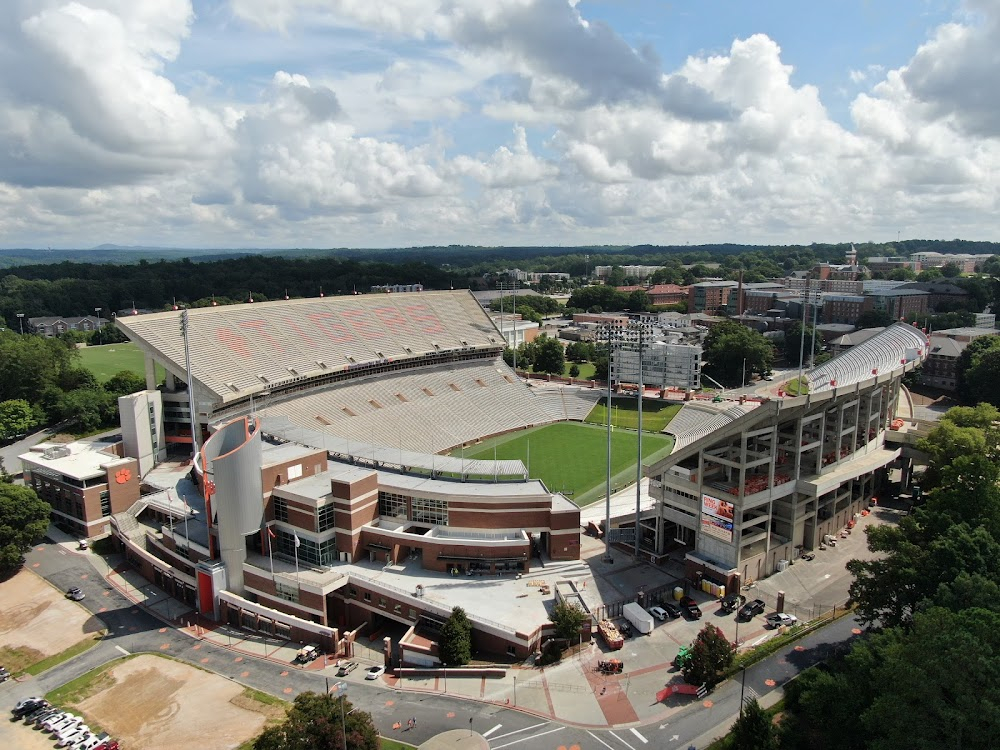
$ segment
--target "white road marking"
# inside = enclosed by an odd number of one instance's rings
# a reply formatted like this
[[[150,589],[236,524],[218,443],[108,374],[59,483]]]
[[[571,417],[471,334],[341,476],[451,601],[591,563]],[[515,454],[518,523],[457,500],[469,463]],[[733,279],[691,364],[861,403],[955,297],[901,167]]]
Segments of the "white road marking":
[[[613,737],[618,740],[630,750],[636,750],[630,745],[623,739],[617,735],[612,731],[608,733]]]
[[[512,731],[494,738],[494,741],[520,733],[526,731],[539,728],[547,725],[552,722],[543,722],[536,725],[532,725],[524,728]]]
[[[560,726],[545,732],[544,732],[515,740],[502,745],[493,746],[493,750],[500,750],[500,748],[504,748],[526,741],[535,739],[564,729],[564,727]]]
[[[588,730],[587,729],[587,733],[593,738],[610,750],[614,750],[611,745],[610,745],[605,742]]]
[[[647,744],[648,740],[635,728],[630,728],[630,730],[643,744]]]
[[[124,655],[128,656],[131,655],[130,652],[121,647],[117,645],[114,647]]]
[[[502,727],[502,724],[498,724],[489,730],[483,733],[483,737],[488,737]]]

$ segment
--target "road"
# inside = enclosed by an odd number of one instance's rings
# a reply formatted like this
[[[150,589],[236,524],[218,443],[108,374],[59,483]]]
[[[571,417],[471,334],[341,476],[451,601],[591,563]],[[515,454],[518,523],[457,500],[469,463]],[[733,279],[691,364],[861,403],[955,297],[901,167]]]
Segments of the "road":
[[[504,707],[435,694],[393,690],[381,685],[364,682],[356,673],[347,679],[349,700],[371,714],[380,733],[417,745],[448,729],[471,728],[487,737],[493,750],[554,750],[576,746],[581,750],[638,750],[642,748],[686,748],[696,741],[701,748],[713,733],[722,734],[738,713],[741,687],[739,680],[723,684],[703,702],[696,701],[668,721],[629,728],[603,729],[573,727]],[[94,648],[41,674],[38,678],[0,684],[0,700],[6,706],[27,695],[40,695],[127,653],[165,653],[250,687],[285,698],[306,690],[324,691],[327,679],[321,674],[233,652],[177,632],[125,598],[95,571],[85,556],[70,554],[57,545],[45,543],[27,554],[27,564],[61,590],[77,584],[87,596],[82,604],[95,614],[88,630],[108,629],[108,636]],[[778,689],[802,670],[817,662],[861,632],[856,623],[848,617],[812,633],[794,645],[745,671],[747,693],[763,697]],[[405,727],[410,717],[418,718],[414,729],[392,730],[396,721]]]

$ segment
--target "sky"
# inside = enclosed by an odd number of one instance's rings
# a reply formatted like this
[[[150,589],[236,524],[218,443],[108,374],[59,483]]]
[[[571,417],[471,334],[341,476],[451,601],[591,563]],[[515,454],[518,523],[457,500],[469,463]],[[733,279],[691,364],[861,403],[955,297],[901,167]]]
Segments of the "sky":
[[[1000,0],[767,0],[115,0],[1,0],[0,5],[0,247],[86,248],[102,244],[227,248],[640,244],[890,242],[900,238],[998,240],[1000,165]]]

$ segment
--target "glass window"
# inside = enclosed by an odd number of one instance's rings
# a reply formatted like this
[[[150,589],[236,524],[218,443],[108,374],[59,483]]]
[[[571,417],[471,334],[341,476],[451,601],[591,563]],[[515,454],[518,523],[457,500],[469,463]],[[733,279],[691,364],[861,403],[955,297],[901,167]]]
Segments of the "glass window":
[[[106,517],[111,515],[110,491],[105,490],[100,493],[101,515]]]
[[[275,520],[286,522],[288,521],[288,512],[287,501],[282,498],[276,497],[272,497],[272,507]]]
[[[321,507],[317,510],[317,532],[323,532],[335,527],[335,505],[332,503]]]
[[[407,501],[410,499],[406,496],[388,492],[379,491],[379,514],[384,517],[401,521],[407,520]]]
[[[412,521],[417,522],[438,525],[448,526],[448,506],[447,501],[434,499],[413,497],[412,502]]]

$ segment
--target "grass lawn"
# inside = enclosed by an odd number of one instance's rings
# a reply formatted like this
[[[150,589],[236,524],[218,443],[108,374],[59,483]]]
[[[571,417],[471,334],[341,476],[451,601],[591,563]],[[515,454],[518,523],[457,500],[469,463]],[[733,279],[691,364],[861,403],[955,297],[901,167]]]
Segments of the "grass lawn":
[[[143,377],[145,372],[143,355],[134,343],[127,342],[100,346],[90,346],[79,349],[82,365],[93,373],[100,383],[106,382],[120,371],[131,371]],[[156,368],[157,383],[165,377],[165,370],[157,363]]]
[[[415,746],[413,745],[389,738],[380,736],[380,746],[381,750],[415,750]]]
[[[800,382],[798,378],[787,381],[784,385],[784,389],[788,394],[794,396],[808,394],[808,378],[803,377]]]
[[[467,459],[520,459],[530,467],[530,477],[541,479],[550,491],[563,493],[581,507],[602,498],[606,487],[607,453],[606,430],[602,427],[572,422],[561,422],[494,438],[463,452]],[[626,485],[635,479],[636,431],[614,430],[612,437],[612,489]],[[643,456],[647,461],[667,455],[673,447],[673,439],[665,435],[643,434]],[[453,456],[463,455],[460,450],[452,452]]]
[[[27,667],[25,670],[28,674],[37,675],[84,652],[94,646],[104,638],[102,633],[84,639],[60,653],[45,658]]]
[[[573,364],[578,364],[580,371],[576,378],[582,380],[589,380],[594,379],[595,371],[595,365],[589,362],[575,363],[567,361],[564,368],[563,375],[569,378],[569,371]]]
[[[644,399],[643,404],[643,430],[658,433],[665,428],[681,408],[683,404],[669,403]],[[622,427],[635,430],[638,426],[638,406],[636,398],[616,398],[612,397],[612,427]],[[596,405],[585,420],[590,423],[601,425],[607,425],[606,397]]]

